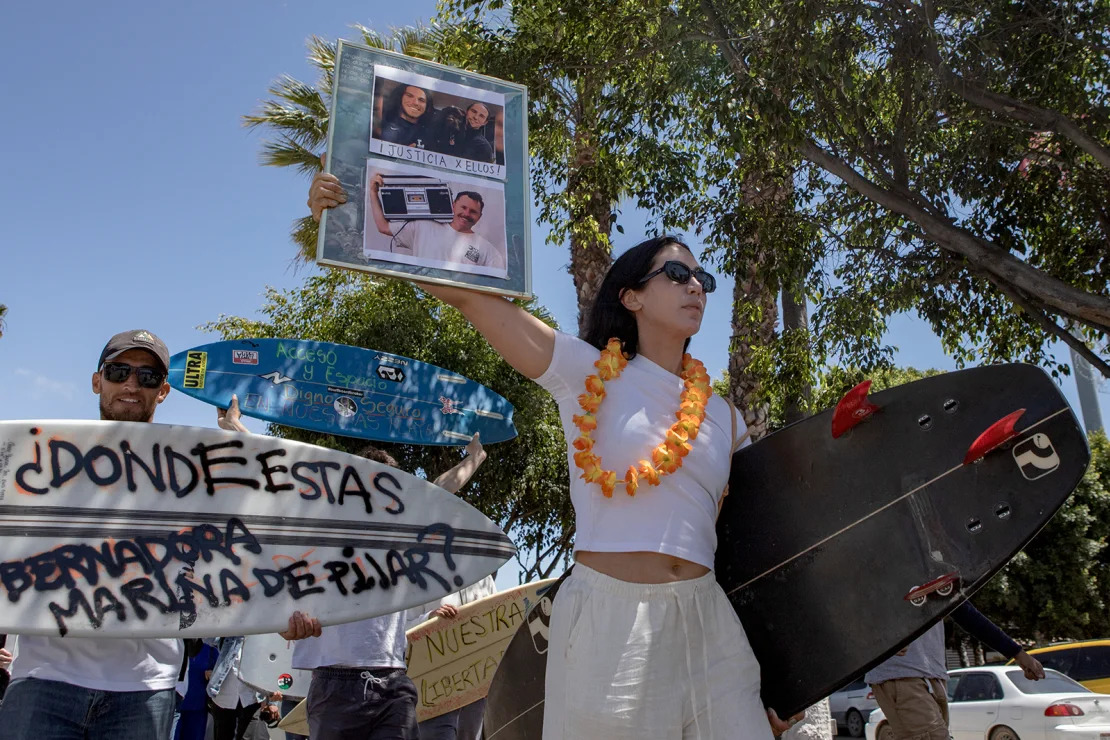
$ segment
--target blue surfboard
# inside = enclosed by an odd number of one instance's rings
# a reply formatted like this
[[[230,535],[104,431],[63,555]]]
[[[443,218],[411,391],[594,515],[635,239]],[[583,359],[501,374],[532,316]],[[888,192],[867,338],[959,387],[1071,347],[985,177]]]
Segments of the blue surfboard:
[[[483,385],[443,368],[389,353],[337,344],[286,339],[246,339],[216,342],[178,353],[171,358],[168,381],[174,388],[205,402],[226,408],[236,393],[242,414],[293,427],[379,441],[428,445],[465,445],[476,432],[484,444],[498,443],[517,436],[512,420],[513,406],[504,398]]]

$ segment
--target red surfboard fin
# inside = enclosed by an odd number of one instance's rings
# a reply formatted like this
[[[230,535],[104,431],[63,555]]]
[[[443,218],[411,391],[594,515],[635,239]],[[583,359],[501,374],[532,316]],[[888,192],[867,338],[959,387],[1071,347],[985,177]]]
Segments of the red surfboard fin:
[[[1023,408],[1015,411],[1000,419],[985,430],[972,444],[968,450],[963,461],[964,465],[977,461],[993,450],[1017,436],[1015,429],[1018,420],[1027,410]]]
[[[838,438],[880,409],[880,407],[869,402],[867,396],[873,381],[866,380],[847,392],[838,403],[834,411],[832,421],[832,438]]]

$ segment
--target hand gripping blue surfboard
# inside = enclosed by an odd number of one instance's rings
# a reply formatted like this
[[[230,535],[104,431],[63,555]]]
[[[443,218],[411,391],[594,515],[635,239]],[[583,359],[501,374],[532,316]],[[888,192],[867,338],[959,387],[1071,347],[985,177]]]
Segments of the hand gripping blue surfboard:
[[[512,419],[514,407],[503,397],[484,386],[461,375],[433,365],[389,353],[337,344],[287,339],[247,339],[216,342],[178,353],[171,358],[168,381],[173,387],[200,400],[226,409],[235,393],[243,414],[279,424],[326,433],[374,440],[425,445],[464,445],[478,432],[484,445],[510,440],[517,435]]]

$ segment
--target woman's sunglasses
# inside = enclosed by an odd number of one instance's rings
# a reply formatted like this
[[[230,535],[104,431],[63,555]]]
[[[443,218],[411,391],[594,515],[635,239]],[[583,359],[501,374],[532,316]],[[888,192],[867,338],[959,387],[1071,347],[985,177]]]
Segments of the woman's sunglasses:
[[[679,284],[687,284],[692,276],[696,278],[702,287],[703,292],[707,294],[714,292],[716,287],[716,282],[714,276],[700,268],[691,268],[683,262],[675,260],[670,260],[664,263],[662,267],[644,276],[637,284],[642,284],[661,273],[666,275],[672,281]]]
[[[136,374],[138,382],[141,387],[151,389],[160,387],[167,374],[155,368],[147,367],[134,367],[125,363],[110,362],[104,364],[101,371],[102,377],[113,383],[124,383],[134,370]]]

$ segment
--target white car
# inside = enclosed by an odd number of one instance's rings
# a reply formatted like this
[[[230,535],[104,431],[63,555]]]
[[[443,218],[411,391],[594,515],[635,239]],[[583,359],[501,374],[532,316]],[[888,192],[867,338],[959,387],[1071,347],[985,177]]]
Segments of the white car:
[[[1110,740],[1110,696],[1094,693],[1057,671],[1046,669],[1046,678],[1040,681],[1029,681],[1018,666],[981,666],[950,671],[947,686],[950,734],[953,740]],[[894,733],[880,708],[872,713],[865,728],[866,740],[893,740]]]
[[[862,737],[864,733],[864,727],[870,715],[878,706],[868,685],[861,678],[852,682],[829,696],[829,702],[832,718],[837,723],[838,727],[846,729],[849,736],[854,737]]]

